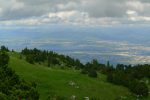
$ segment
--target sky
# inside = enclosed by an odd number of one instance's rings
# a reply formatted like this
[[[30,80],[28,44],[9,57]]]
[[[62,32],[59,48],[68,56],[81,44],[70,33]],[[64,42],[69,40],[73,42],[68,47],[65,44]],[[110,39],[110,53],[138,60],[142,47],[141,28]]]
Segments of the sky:
[[[146,25],[150,24],[150,0],[0,0],[0,25],[36,25],[57,24],[61,24],[86,25],[137,25]]]

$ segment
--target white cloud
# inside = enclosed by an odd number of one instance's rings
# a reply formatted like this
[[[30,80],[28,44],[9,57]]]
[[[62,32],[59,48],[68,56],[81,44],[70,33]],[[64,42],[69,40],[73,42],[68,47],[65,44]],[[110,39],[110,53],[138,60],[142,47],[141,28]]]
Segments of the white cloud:
[[[132,10],[128,10],[126,13],[129,15],[137,15],[137,12]]]
[[[33,25],[49,23],[62,23],[90,25],[108,25],[129,24],[149,24],[150,22],[150,18],[149,20],[150,14],[149,10],[150,8],[150,2],[147,0],[7,0],[9,1],[4,0],[0,0],[0,24],[26,24]]]
[[[137,0],[130,0],[132,1],[127,1],[126,4],[128,7],[129,8],[133,10],[143,11],[144,9],[144,4],[141,2]]]
[[[11,5],[11,10],[18,10],[24,8],[24,6],[25,6],[23,2],[18,2],[17,0],[13,0],[11,1],[12,7]]]
[[[57,8],[63,10],[67,10],[77,8],[78,4],[74,2],[70,1],[72,2],[68,2],[68,3],[64,5],[65,4],[60,4],[56,5]]]
[[[51,18],[52,17],[58,17],[64,19],[72,17],[78,15],[79,12],[75,11],[62,11],[64,12],[53,13],[49,13],[49,17]]]

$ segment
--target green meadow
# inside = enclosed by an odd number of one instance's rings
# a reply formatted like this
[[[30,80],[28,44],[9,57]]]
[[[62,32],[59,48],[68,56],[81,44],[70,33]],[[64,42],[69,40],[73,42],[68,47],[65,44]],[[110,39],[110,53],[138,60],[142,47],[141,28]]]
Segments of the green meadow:
[[[136,100],[136,97],[135,97],[130,93],[128,89],[124,87],[111,84],[106,81],[106,76],[102,74],[98,73],[98,78],[91,78],[85,75],[81,74],[79,70],[67,69],[61,69],[56,67],[54,68],[47,67],[41,64],[31,64],[27,63],[24,59],[19,59],[19,54],[17,53],[10,53],[10,59],[9,66],[14,70],[15,70],[18,75],[22,78],[28,81],[33,81],[37,83],[37,88],[40,95],[40,100],[48,100],[46,99],[50,96],[55,96],[60,97],[60,99],[70,100],[72,96],[76,96],[76,99],[79,100],[85,100],[82,98],[87,97],[91,98],[89,99],[91,100],[92,98],[95,100]],[[140,99],[143,100],[149,100],[150,97],[146,98]],[[72,83],[74,83],[74,85],[69,85]]]

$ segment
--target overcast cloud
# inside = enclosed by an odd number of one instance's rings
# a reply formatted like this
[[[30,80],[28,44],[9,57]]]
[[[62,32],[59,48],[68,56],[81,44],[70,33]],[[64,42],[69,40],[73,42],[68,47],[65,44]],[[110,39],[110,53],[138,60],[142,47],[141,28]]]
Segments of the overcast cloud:
[[[72,24],[93,25],[105,25],[136,24],[150,24],[150,10],[149,12],[150,6],[150,0],[0,0],[0,24],[3,25],[21,25],[19,24],[25,25],[29,25],[48,24],[55,23],[68,24]]]

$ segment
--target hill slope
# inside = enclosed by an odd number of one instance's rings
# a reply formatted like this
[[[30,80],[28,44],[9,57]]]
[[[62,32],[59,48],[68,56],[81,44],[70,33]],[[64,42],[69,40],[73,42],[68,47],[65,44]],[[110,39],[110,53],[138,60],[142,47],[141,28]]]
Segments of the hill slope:
[[[129,90],[123,87],[114,85],[107,82],[106,83],[106,78],[104,75],[100,74],[99,73],[98,78],[91,78],[85,75],[80,74],[80,71],[70,70],[64,70],[53,68],[53,69],[46,67],[42,65],[34,65],[30,64],[23,60],[19,59],[19,57],[17,53],[10,53],[10,61],[9,66],[15,70],[18,75],[19,73],[20,77],[21,77],[25,79],[25,80],[34,81],[37,83],[38,90],[40,94],[40,100],[46,100],[48,96],[53,95],[62,97],[66,99],[71,99],[69,98],[73,95],[77,96],[77,100],[79,100],[83,98],[84,97],[96,98],[99,100],[114,100],[122,96],[126,96],[129,99],[135,99],[130,95]],[[71,85],[72,83],[76,85]]]

